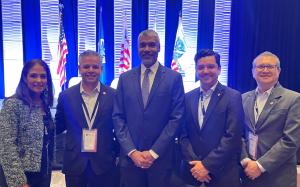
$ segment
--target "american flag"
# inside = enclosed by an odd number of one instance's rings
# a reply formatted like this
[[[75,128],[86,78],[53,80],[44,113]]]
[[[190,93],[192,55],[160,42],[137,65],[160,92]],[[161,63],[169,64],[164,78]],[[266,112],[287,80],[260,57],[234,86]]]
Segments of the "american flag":
[[[173,54],[173,59],[171,65],[171,69],[176,70],[174,71],[180,72],[184,77],[185,72],[183,71],[179,62],[179,60],[186,51],[187,45],[186,47],[186,43],[184,39],[184,35],[182,23],[182,19],[180,15],[179,20],[178,27],[176,35],[176,37]]]
[[[63,24],[63,16],[62,12],[63,6],[62,4],[59,4],[59,8],[60,24],[60,29],[58,47],[58,56],[59,60],[57,69],[57,73],[59,76],[59,78],[60,88],[61,86],[62,88],[66,81],[66,66],[65,68],[66,62],[66,56],[68,53],[66,38],[65,36]]]
[[[131,70],[131,62],[130,47],[130,43],[128,37],[127,30],[126,17],[126,13],[123,19],[124,19],[124,21],[123,32],[121,46],[120,63],[119,65],[120,69],[120,73],[122,73],[128,71],[130,68]]]

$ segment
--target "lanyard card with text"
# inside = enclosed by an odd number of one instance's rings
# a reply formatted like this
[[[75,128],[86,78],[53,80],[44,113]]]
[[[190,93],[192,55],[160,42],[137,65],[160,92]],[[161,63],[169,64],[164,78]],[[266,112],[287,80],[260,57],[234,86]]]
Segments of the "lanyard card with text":
[[[252,158],[252,159],[256,160],[257,158],[257,151],[258,137],[257,135],[250,132],[249,133],[249,153]]]
[[[82,152],[97,152],[97,129],[93,129],[89,130],[87,129],[83,129],[82,134],[82,149],[81,147]]]

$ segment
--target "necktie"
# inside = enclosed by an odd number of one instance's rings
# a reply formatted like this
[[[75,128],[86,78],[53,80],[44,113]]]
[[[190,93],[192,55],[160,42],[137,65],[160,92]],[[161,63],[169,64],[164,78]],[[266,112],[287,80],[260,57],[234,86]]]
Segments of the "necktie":
[[[144,107],[146,106],[149,94],[150,83],[149,78],[149,73],[152,71],[148,68],[147,68],[144,73],[144,78],[142,84],[142,94]]]

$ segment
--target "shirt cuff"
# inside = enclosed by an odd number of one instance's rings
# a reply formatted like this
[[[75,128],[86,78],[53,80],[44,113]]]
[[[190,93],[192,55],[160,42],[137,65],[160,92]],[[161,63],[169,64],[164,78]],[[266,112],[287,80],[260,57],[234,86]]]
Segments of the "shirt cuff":
[[[240,162],[243,167],[247,164],[248,161],[251,161],[251,159],[247,157],[243,159],[240,161]]]
[[[257,164],[262,173],[266,171],[261,164],[257,161],[256,162]]]
[[[134,149],[130,151],[127,155],[130,157],[131,154],[135,151],[137,150],[135,149]]]
[[[149,152],[154,159],[156,159],[160,156],[153,151],[154,150],[149,150]]]

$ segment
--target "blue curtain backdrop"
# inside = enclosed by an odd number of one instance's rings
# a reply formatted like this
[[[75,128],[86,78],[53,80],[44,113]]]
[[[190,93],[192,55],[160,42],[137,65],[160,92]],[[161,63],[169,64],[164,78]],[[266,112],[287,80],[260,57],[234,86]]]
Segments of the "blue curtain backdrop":
[[[215,1],[216,0],[201,0],[203,1],[199,1],[199,9],[198,26],[197,45],[197,51],[201,49],[212,49],[213,47],[214,24]],[[196,74],[195,76],[195,80],[199,80]]]
[[[232,87],[244,92],[255,88],[256,84],[251,74],[252,60],[260,53],[267,50],[278,55],[281,61],[281,69],[280,81],[282,85],[293,90],[300,92],[300,86],[299,82],[300,78],[300,67],[299,63],[300,55],[299,50],[300,46],[300,1],[298,0],[283,1],[279,0],[273,0],[271,5],[269,1],[262,1],[258,0],[248,1],[232,0],[232,6],[230,46],[228,84]]]
[[[40,15],[40,1],[38,0],[25,0],[27,1],[22,1],[21,7],[22,11],[22,21],[23,43],[23,59],[24,63],[32,59],[39,58],[43,57],[42,56],[41,43],[41,36]]]
[[[0,24],[1,22],[0,27],[0,99],[3,98],[4,98],[5,89],[4,84],[4,71],[3,54],[3,44],[2,40],[3,42],[2,26],[2,13],[0,15]],[[0,12],[2,12],[2,4],[0,2]]]
[[[200,0],[199,3],[199,11],[198,26],[197,45],[197,50],[204,49],[202,48],[207,48],[211,49],[213,48],[213,44],[214,24],[214,20],[215,4],[215,0]]]
[[[138,66],[140,63],[138,55],[138,36],[140,32],[148,28],[148,0],[132,0],[132,39],[131,43],[132,55],[132,67]]]
[[[167,0],[166,3],[166,16],[165,33],[167,33],[165,37],[165,66],[170,67],[172,62],[174,46],[175,42],[177,29],[178,25],[178,21],[179,15],[181,11],[182,7],[182,0],[175,1],[173,0]]]
[[[232,6],[231,25],[228,84],[232,87],[244,92],[256,86],[251,74],[252,59],[261,52],[268,50],[276,54],[280,57],[282,70],[280,80],[283,85],[293,90],[300,91],[300,69],[298,61],[300,58],[299,48],[300,38],[300,23],[298,19],[300,16],[300,1],[296,0],[285,1],[279,0],[273,0],[271,4],[265,1],[258,0],[246,1],[232,0]],[[22,2],[22,8],[24,59],[26,61],[32,58],[41,58],[41,45],[40,37],[41,33],[39,23],[39,1],[31,0]],[[78,61],[77,40],[77,0],[61,0],[64,7],[63,11],[64,15],[63,20],[69,53],[67,56],[67,79],[77,75],[78,70],[77,65]],[[114,21],[113,0],[97,0],[97,10],[102,4],[103,16],[104,34],[106,54],[107,84],[110,84],[114,77]],[[197,48],[213,48],[213,43],[214,9],[215,0],[199,0],[199,11]],[[181,9],[182,0],[166,0],[166,19],[165,62],[166,66],[170,67],[178,22],[178,16]],[[148,0],[133,0],[132,7],[132,55],[133,67],[139,65],[137,45],[137,39],[139,32],[148,27]],[[2,28],[2,15],[0,15],[0,98],[4,98],[4,84]]]

